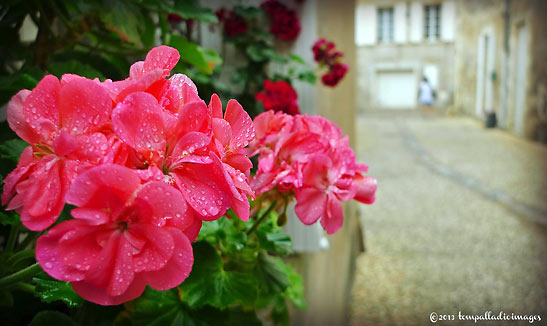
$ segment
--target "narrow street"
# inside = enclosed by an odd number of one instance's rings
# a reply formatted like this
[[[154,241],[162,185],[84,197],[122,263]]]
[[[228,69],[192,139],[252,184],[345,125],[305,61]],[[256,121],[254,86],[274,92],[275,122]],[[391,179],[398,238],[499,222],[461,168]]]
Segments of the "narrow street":
[[[466,325],[475,323],[458,321],[458,313],[483,315],[490,310],[495,316],[501,312],[518,315],[541,315],[542,321],[532,324],[539,325],[547,322],[547,147],[511,135],[501,130],[486,130],[479,121],[468,117],[422,116],[415,112],[380,112],[361,115],[357,123],[357,144],[359,160],[369,164],[369,173],[378,179],[377,201],[374,205],[362,207],[361,214],[366,250],[359,258],[352,294],[351,325],[430,325],[430,313],[456,315],[456,321],[438,321],[437,325]],[[480,321],[475,325],[532,325],[527,321]]]

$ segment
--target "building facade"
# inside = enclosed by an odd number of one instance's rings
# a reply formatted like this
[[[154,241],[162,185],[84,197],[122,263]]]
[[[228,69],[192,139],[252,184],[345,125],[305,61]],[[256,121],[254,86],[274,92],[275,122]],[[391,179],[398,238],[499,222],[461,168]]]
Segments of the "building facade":
[[[358,90],[356,100],[359,112],[378,109],[407,109],[416,108],[419,82],[425,75],[437,93],[435,106],[474,116],[481,120],[489,113],[495,113],[498,126],[516,135],[547,143],[547,0],[425,0],[404,2],[400,0],[358,0],[355,13],[356,21],[355,39],[358,53]]]
[[[456,71],[455,106],[457,110],[481,118],[488,112],[495,112],[500,127],[517,135],[547,143],[547,33],[547,0],[485,0],[481,1],[459,0],[457,10],[457,32],[455,41],[456,51],[455,61]]]
[[[453,62],[455,50],[454,43],[455,37],[456,1],[419,1],[407,2],[399,0],[358,0],[356,10],[356,42],[358,54],[358,70],[359,68],[357,103],[359,111],[374,109],[412,109],[418,106],[418,87],[422,78],[426,77],[437,93],[436,106],[449,106],[453,103],[454,83],[454,66]]]

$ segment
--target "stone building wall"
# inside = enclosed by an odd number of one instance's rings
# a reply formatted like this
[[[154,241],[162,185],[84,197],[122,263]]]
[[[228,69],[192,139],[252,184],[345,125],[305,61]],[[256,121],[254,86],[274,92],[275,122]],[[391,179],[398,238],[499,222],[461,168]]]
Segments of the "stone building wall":
[[[482,1],[462,0],[458,2],[455,48],[455,107],[457,111],[483,119],[485,111],[492,110],[496,113],[500,127],[519,136],[541,141],[547,143],[547,33],[547,2],[543,0],[486,0]],[[485,75],[491,80],[485,80],[482,91],[483,97],[487,97],[487,83],[491,84],[491,100],[487,106],[485,100],[481,101],[480,65],[481,55],[485,61],[494,60],[491,68],[484,66]],[[488,35],[492,43],[493,56],[489,59],[488,49],[481,49],[481,39]],[[525,41],[519,41],[521,28],[525,28]],[[519,101],[519,92],[521,92],[523,100]]]

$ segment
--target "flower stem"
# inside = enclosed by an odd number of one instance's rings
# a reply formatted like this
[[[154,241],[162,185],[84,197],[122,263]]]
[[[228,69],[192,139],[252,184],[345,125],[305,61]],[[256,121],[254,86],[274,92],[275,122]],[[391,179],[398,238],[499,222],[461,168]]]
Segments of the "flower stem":
[[[4,288],[8,286],[12,285],[25,280],[41,272],[43,270],[38,262],[34,264],[29,266],[21,270],[0,279],[0,288]]]
[[[10,233],[7,241],[5,250],[6,252],[10,252],[14,250],[17,240],[19,233],[19,227],[15,225],[12,225],[10,229]]]
[[[254,232],[257,228],[266,218],[275,207],[277,205],[277,201],[275,201],[271,203],[271,204],[268,208],[257,220],[247,232],[246,231],[247,236]]]
[[[10,265],[14,265],[18,263],[20,260],[32,257],[35,255],[35,251],[31,249],[27,250],[25,250],[17,252],[7,259],[7,263]]]

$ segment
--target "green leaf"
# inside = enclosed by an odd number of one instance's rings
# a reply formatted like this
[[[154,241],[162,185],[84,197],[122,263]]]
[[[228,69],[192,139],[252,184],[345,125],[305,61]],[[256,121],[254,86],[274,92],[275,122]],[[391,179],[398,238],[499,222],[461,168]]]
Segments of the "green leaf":
[[[191,309],[184,303],[179,300],[177,289],[173,289],[168,291],[156,291],[148,288],[141,297],[125,305],[127,310],[120,314],[113,324],[119,326],[130,324],[134,326],[150,326],[177,325],[200,326],[259,325],[261,324],[253,311],[245,311],[237,307],[221,310],[208,306],[197,309]]]
[[[10,211],[11,212],[0,212],[0,224],[5,225],[13,225],[18,224],[20,220],[18,215]]]
[[[317,78],[314,72],[310,70],[307,70],[299,72],[298,77],[297,75],[298,80],[312,84],[315,84]]]
[[[120,38],[124,41],[132,43],[140,47],[142,46],[141,31],[145,27],[143,23],[144,17],[137,4],[132,1],[126,0],[119,0],[115,1],[103,1],[104,6],[102,13],[100,16],[101,18],[108,28],[118,34]]]
[[[181,56],[180,60],[188,63],[194,66],[204,73],[211,74],[213,70],[215,64],[220,58],[215,58],[213,52],[204,50],[196,44],[192,42],[190,42],[185,38],[181,36],[177,35],[171,35],[169,46],[176,48],[179,52]]]
[[[36,285],[35,290],[35,294],[43,301],[49,303],[56,301],[62,301],[70,307],[74,308],[82,305],[83,300],[71,287],[70,283],[54,280],[48,280],[40,278],[34,277],[33,281]]]
[[[234,6],[233,10],[237,15],[241,16],[247,20],[258,18],[263,14],[263,11],[259,8],[255,6]]]
[[[203,240],[194,244],[194,258],[196,263],[189,277],[182,283],[180,287],[183,292],[183,299],[190,307],[195,308],[207,305],[222,309],[227,307],[235,303],[249,303],[254,301],[256,297],[256,281],[252,274],[235,271],[228,271],[224,269],[221,257],[213,246]]]
[[[278,294],[284,292],[291,284],[289,278],[285,273],[284,264],[281,258],[277,257],[273,257],[263,252],[260,252],[255,270],[255,274],[258,281],[260,292],[261,294],[272,295]]]
[[[297,63],[302,64],[306,64],[306,61],[302,58],[299,56],[295,54],[290,54],[289,57],[291,60]]]
[[[86,77],[90,79],[97,78],[104,80],[106,79],[104,75],[91,66],[76,60],[71,60],[63,62],[53,62],[48,65],[48,72],[60,78],[64,74],[70,73],[75,74]]]
[[[288,308],[285,299],[282,297],[276,297],[273,308],[271,314],[272,320],[276,326],[280,325],[287,326],[289,325],[289,320],[290,322]]]
[[[174,6],[171,11],[174,13],[179,14],[182,18],[187,19],[194,19],[208,23],[217,23],[218,21],[217,17],[210,8],[201,7],[198,0],[175,0]]]
[[[143,13],[142,18],[143,16],[142,26],[143,30],[141,36],[142,42],[145,48],[149,48],[153,47],[155,40],[156,30],[156,26],[153,20],[150,15]]]
[[[37,314],[32,320],[28,326],[49,326],[53,325],[58,326],[77,326],[79,325],[68,316],[60,312],[56,311],[52,311],[46,310],[47,311],[42,311]]]
[[[6,141],[0,145],[0,158],[9,160],[13,162],[17,163],[24,149],[30,145],[23,140],[17,139],[12,139],[7,141]]]
[[[302,281],[302,277],[297,273],[287,264],[284,264],[279,266],[285,273],[288,277],[291,285],[286,289],[284,293],[295,306],[300,309],[306,309],[306,302],[304,296],[304,291]]]
[[[251,45],[246,48],[246,52],[249,57],[252,61],[259,62],[268,61],[277,56],[274,49],[270,47],[260,45],[256,45],[254,44],[252,45]]]

